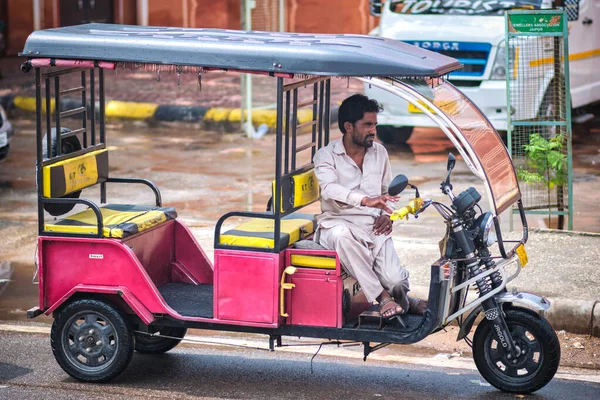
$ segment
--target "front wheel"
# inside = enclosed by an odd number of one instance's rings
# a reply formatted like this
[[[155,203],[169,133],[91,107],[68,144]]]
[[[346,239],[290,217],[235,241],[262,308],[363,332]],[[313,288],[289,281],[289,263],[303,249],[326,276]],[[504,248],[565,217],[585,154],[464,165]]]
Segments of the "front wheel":
[[[88,299],[83,299],[72,302],[61,310],[56,317],[51,330],[51,344],[53,353],[60,366],[70,375],[76,379],[85,382],[105,382],[111,380],[122,372],[131,360],[134,348],[134,337],[131,327],[122,313],[110,304],[103,301]]]
[[[521,356],[510,359],[493,332],[493,324],[487,320],[482,321],[475,332],[473,342],[473,355],[475,363],[480,373],[490,384],[499,389],[506,392],[527,394],[538,390],[546,385],[554,376],[558,368],[560,360],[560,344],[555,332],[547,321],[536,313],[527,309],[514,307],[505,311],[505,320],[515,343],[521,350]]]

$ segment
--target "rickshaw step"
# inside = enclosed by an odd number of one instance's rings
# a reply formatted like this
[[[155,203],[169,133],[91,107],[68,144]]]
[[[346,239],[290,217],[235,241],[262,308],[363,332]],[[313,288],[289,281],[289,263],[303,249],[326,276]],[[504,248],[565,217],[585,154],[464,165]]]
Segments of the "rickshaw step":
[[[201,284],[197,285],[178,282],[172,282],[161,286],[158,289],[167,304],[173,309],[183,316],[192,317],[198,317],[213,318],[213,284]]]
[[[362,312],[359,316],[359,320],[358,327],[362,329],[368,328],[375,329],[382,329],[385,323],[385,321],[381,314],[378,310],[369,310]]]
[[[27,312],[27,318],[31,319],[43,314],[43,311],[37,306],[30,308]]]
[[[401,317],[402,323],[395,319],[387,320],[383,317],[381,315],[378,309],[374,306],[365,311],[358,316],[358,324],[357,329],[384,330],[404,330],[408,331],[419,325],[424,317],[417,315],[403,314]]]

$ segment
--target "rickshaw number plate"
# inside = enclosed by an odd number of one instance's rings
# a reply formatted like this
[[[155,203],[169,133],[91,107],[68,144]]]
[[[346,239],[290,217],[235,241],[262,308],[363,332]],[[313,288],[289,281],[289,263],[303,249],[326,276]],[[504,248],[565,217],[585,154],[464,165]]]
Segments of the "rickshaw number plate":
[[[520,244],[515,250],[520,262],[521,267],[524,268],[525,266],[528,262],[528,257],[524,244]]]
[[[8,143],[8,136],[6,132],[2,133],[0,133],[0,147],[3,147],[7,145]]]

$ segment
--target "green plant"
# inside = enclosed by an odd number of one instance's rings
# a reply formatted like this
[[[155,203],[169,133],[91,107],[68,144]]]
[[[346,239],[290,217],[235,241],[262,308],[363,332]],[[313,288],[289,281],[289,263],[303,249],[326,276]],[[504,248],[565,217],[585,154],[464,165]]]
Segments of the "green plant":
[[[541,182],[551,189],[558,185],[564,185],[567,181],[567,156],[563,151],[565,140],[565,135],[558,135],[550,139],[546,139],[539,134],[532,134],[529,139],[529,144],[524,145],[523,147],[526,158],[526,167],[520,167],[517,172],[518,178],[527,183],[534,183]]]

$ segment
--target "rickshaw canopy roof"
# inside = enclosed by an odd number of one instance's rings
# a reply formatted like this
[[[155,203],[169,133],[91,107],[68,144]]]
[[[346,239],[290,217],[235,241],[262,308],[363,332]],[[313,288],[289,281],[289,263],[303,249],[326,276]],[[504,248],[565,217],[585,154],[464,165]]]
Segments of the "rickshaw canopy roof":
[[[93,23],[35,31],[28,38],[21,56],[29,57],[162,64],[283,73],[331,76],[381,76],[438,77],[460,68],[461,64],[455,59],[394,40],[380,37],[349,34],[310,34],[229,30],[196,28],[155,27]]]

